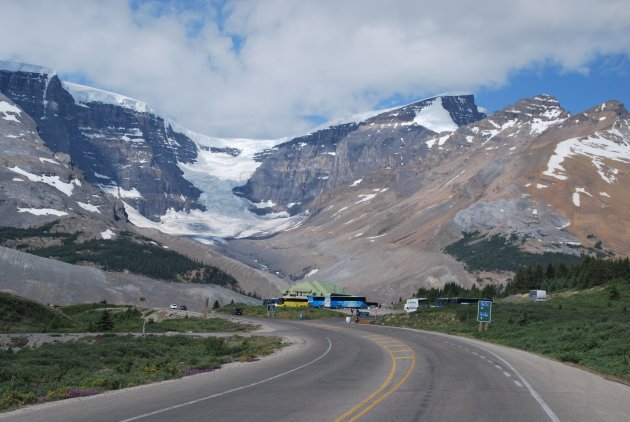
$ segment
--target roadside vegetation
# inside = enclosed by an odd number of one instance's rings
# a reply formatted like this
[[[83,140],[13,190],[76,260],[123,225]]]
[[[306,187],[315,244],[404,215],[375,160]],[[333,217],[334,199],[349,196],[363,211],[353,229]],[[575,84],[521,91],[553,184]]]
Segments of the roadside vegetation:
[[[120,336],[107,334],[87,337],[74,341],[50,344],[35,348],[24,348],[18,351],[0,349],[0,410],[15,408],[23,405],[98,394],[102,392],[212,371],[224,364],[239,361],[251,361],[268,354],[284,345],[281,339],[272,337],[244,337],[240,336],[204,338],[184,335],[168,336]]]
[[[112,305],[105,302],[89,304],[70,305],[53,308],[22,297],[0,292],[0,333],[67,333],[102,332],[122,333],[133,332],[140,333],[144,325],[145,333],[184,332],[243,332],[250,331],[256,327],[230,321],[223,318],[211,318],[205,319],[201,317],[189,316],[187,312],[173,312],[174,318],[163,319],[158,317],[158,310],[143,310],[127,305]]]
[[[274,310],[273,318],[282,319],[302,319],[307,320],[345,317],[345,314],[333,310],[320,308],[301,308],[279,307]],[[241,310],[243,316],[258,317],[271,317],[266,306],[262,305],[236,304],[231,303],[217,309],[214,311],[224,314],[233,314],[237,308]]]
[[[97,394],[101,392],[211,371],[227,363],[239,361],[250,361],[269,354],[285,345],[281,339],[273,337],[251,336],[244,337],[239,334],[251,331],[257,327],[251,324],[238,323],[225,318],[205,318],[192,316],[186,312],[165,310],[144,310],[131,306],[102,303],[72,305],[53,308],[28,299],[0,292],[0,333],[14,334],[1,338],[0,346],[0,411],[15,408],[23,405]],[[52,343],[31,347],[26,333],[50,333]],[[76,339],[63,338],[63,334],[85,333],[95,332]],[[206,333],[231,333],[231,336],[202,336]],[[144,324],[146,336],[140,335]]]
[[[492,320],[487,331],[478,332],[477,305],[453,305],[441,308],[425,308],[410,314],[389,315],[382,318],[380,324],[413,328],[467,336],[541,354],[563,362],[580,366],[621,381],[630,384],[630,278],[623,281],[612,282],[581,290],[566,290],[549,295],[546,302],[530,302],[524,292],[520,297],[521,301],[514,301],[517,296],[496,300],[492,308]]]

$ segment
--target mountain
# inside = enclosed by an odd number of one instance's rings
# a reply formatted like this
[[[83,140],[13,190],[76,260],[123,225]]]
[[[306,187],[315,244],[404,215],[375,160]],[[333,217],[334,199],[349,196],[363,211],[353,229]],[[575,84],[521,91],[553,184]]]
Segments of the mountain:
[[[261,164],[244,186],[235,188],[233,192],[258,205],[255,211],[261,213],[286,211],[293,215],[307,210],[318,194],[329,191],[363,177],[372,171],[380,168],[403,169],[406,163],[412,162],[425,155],[429,149],[423,140],[439,133],[449,133],[461,126],[479,120],[486,116],[478,112],[472,95],[432,97],[431,98],[378,114],[365,120],[337,125],[302,136],[263,152],[257,157]]]
[[[388,301],[411,295],[419,288],[453,282],[468,286],[503,282],[521,265],[545,265],[549,262],[574,262],[583,254],[606,256],[629,254],[627,221],[630,151],[629,114],[619,102],[611,101],[571,117],[552,96],[540,95],[516,103],[490,116],[464,125],[453,131],[419,136],[414,144],[399,144],[399,164],[384,153],[385,162],[315,195],[316,208],[299,229],[281,232],[269,238],[230,240],[223,250],[246,262],[253,256],[271,271],[293,280],[312,277],[330,280],[350,289]],[[363,137],[366,142],[384,128],[366,125]],[[284,166],[276,162],[276,169],[287,168],[295,163],[290,156]],[[338,149],[357,131],[337,141]]]
[[[37,126],[30,116],[4,95],[0,94],[0,143],[3,153],[0,159],[0,209],[3,219],[2,225],[23,228],[45,224],[63,218],[67,226],[81,225],[86,236],[108,238],[124,224],[126,219],[120,205],[85,180],[83,173],[74,168],[68,155],[62,152],[52,152],[39,136]]]
[[[123,212],[137,230],[196,258],[218,263],[244,276],[245,290],[272,294],[292,282],[306,278],[323,278],[378,300],[393,301],[412,294],[418,288],[454,281],[466,286],[504,282],[519,266],[561,261],[571,263],[584,254],[603,256],[629,255],[630,232],[627,228],[630,120],[624,106],[612,100],[572,116],[549,94],[523,99],[490,116],[480,113],[471,94],[441,95],[392,109],[372,112],[350,119],[337,121],[297,137],[272,140],[228,139],[214,138],[189,131],[142,102],[118,94],[60,81],[54,71],[34,66],[0,62],[0,91],[6,95],[5,120],[17,118],[12,106],[33,118],[27,131],[40,141],[29,148],[16,142],[18,133],[0,126],[0,130],[22,153],[9,152],[3,172],[9,175],[20,159],[53,168],[53,163],[40,160],[36,148],[48,148],[46,159],[65,162],[69,170],[58,179],[77,187],[77,179],[106,205],[95,206]],[[34,223],[14,206],[10,225],[23,227]],[[23,167],[34,178],[52,170]],[[35,191],[57,188],[38,183]],[[77,205],[59,202],[52,210]],[[11,186],[7,175],[2,186]]]
[[[191,140],[177,133],[161,118],[140,102],[118,95],[73,84],[62,83],[54,71],[46,68],[0,62],[0,90],[37,122],[38,133],[51,150],[68,155],[72,163],[84,173],[86,179],[111,195],[125,200],[150,219],[157,219],[168,209],[182,210],[202,207],[196,202],[201,192],[185,179],[177,162],[188,163],[196,159],[196,150]]]

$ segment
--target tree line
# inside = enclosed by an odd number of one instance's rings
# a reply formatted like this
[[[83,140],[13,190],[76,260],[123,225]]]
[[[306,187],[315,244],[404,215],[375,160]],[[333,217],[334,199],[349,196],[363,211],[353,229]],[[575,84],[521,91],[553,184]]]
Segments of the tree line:
[[[585,256],[576,265],[568,266],[563,262],[555,264],[549,263],[545,269],[540,265],[523,267],[516,271],[515,276],[504,286],[492,284],[486,284],[482,289],[475,285],[470,288],[466,288],[455,282],[448,282],[441,287],[419,288],[415,297],[425,297],[432,301],[440,297],[492,298],[508,296],[512,294],[528,292],[529,290],[540,289],[552,292],[570,289],[584,289],[600,285],[619,283],[630,283],[630,261],[629,257],[623,258],[607,259]]]
[[[568,268],[563,262],[555,265],[550,264],[544,269],[539,264],[535,267],[524,267],[517,271],[513,279],[506,285],[505,295],[536,289],[541,289],[551,291],[556,291],[568,289],[584,289],[600,285],[620,282],[625,283],[630,283],[630,258],[605,259],[587,256],[575,265]]]
[[[58,260],[73,264],[81,264],[90,263],[95,264],[105,271],[118,272],[126,271],[162,280],[208,284],[213,284],[234,289],[238,289],[238,282],[230,275],[215,267],[209,266],[171,250],[166,249],[151,242],[140,239],[134,239],[129,235],[121,234],[116,239],[108,240],[95,239],[80,243],[63,242],[62,244],[28,251],[33,254]]]

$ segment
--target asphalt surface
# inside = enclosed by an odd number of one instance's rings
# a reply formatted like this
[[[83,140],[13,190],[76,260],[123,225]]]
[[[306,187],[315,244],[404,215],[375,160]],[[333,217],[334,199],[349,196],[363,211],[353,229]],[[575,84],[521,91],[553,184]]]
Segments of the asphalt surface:
[[[291,338],[295,344],[286,350],[256,362],[231,365],[215,372],[83,398],[43,404],[0,415],[0,420],[21,421],[238,421],[454,421],[468,420],[491,421],[626,421],[630,412],[630,387],[606,380],[599,376],[527,353],[507,348],[441,334],[347,323],[336,321],[274,321],[270,334]]]

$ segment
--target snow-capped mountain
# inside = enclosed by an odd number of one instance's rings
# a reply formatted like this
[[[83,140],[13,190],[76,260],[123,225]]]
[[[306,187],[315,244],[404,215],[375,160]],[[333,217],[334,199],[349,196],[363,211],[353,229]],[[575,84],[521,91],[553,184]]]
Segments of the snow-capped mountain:
[[[73,168],[67,155],[61,152],[53,153],[40,138],[35,122],[20,108],[8,98],[0,93],[0,146],[3,152],[0,158],[0,211],[3,218],[2,225],[18,227],[38,226],[63,217],[68,225],[80,225],[87,237],[111,238],[121,225],[116,221],[126,220],[122,206],[113,201],[85,180],[82,173]]]
[[[479,120],[486,116],[478,112],[472,95],[460,95],[429,98],[400,108],[386,111],[363,120],[335,125],[289,141],[259,155],[262,163],[244,186],[236,188],[234,192],[256,204],[258,213],[287,211],[292,214],[303,212],[309,209],[313,200],[319,195],[363,177],[371,171],[379,168],[404,169],[406,164],[418,159],[427,153],[426,139],[439,135],[447,136],[460,126]]]
[[[198,235],[207,239],[214,237],[242,236],[264,232],[296,223],[295,218],[261,218],[249,212],[242,199],[234,197],[231,192],[234,187],[243,183],[259,164],[254,159],[254,154],[281,142],[277,140],[222,139],[209,137],[186,130],[140,101],[111,92],[60,81],[55,72],[47,68],[0,61],[0,90],[19,105],[36,121],[40,136],[52,150],[68,154],[72,163],[84,172],[85,178],[110,196],[119,199],[125,203],[130,216],[138,226],[156,228],[164,232],[181,235]]]
[[[471,94],[445,94],[393,109],[371,112],[325,125],[299,137],[274,140],[221,139],[190,132],[142,102],[114,93],[62,82],[51,69],[1,62],[0,67],[0,91],[8,97],[0,115],[9,125],[18,115],[11,106],[33,118],[36,131],[50,151],[44,158],[64,157],[104,201],[121,204],[135,226],[198,239],[207,245],[198,250],[223,254],[241,265],[263,270],[287,282],[310,277],[323,278],[379,299],[392,300],[412,293],[419,287],[454,281],[464,285],[502,281],[511,274],[500,265],[488,262],[486,245],[501,245],[492,254],[500,258],[506,249],[512,254],[503,261],[534,255],[554,259],[584,254],[629,255],[630,233],[626,223],[630,206],[630,117],[621,103],[611,101],[572,116],[549,94],[524,99],[488,117],[479,112]],[[5,165],[5,173],[43,187],[43,174],[25,166],[16,174],[14,161]],[[77,186],[68,172],[52,188]],[[1,127],[15,145],[18,134]],[[202,254],[187,242],[188,252]]]

